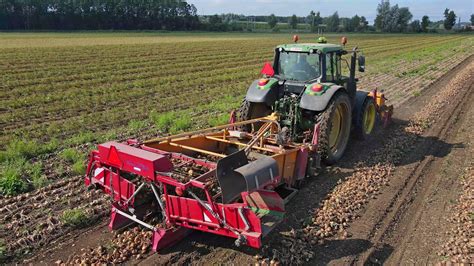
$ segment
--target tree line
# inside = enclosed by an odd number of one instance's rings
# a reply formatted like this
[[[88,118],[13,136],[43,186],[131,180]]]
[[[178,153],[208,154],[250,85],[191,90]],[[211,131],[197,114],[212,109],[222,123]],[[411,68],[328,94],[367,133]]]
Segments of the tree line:
[[[444,14],[445,19],[441,21],[431,21],[428,16],[413,20],[413,16],[408,7],[391,6],[388,0],[383,1],[376,6],[377,14],[373,27],[364,16],[342,17],[336,12],[326,17],[321,16],[320,12],[311,11],[309,15],[304,17],[293,16],[276,16],[272,14],[268,16],[248,16],[233,14],[227,14],[207,16],[198,16],[196,7],[183,0],[0,0],[0,30],[107,30],[111,29],[120,30],[189,30],[234,31],[253,30],[249,26],[258,23],[266,23],[271,31],[279,31],[283,23],[286,29],[303,29],[315,32],[319,31],[330,32],[365,32],[369,31],[390,32],[429,32],[441,27],[447,30],[451,30],[455,24],[457,17],[453,10],[445,9]],[[474,23],[474,13],[471,17],[471,23]]]
[[[445,19],[440,22],[434,22],[430,21],[429,17],[425,15],[419,20],[412,20],[413,16],[408,7],[399,7],[398,4],[392,6],[389,1],[383,1],[377,5],[377,14],[374,23],[374,27],[369,27],[367,19],[363,16],[356,15],[350,18],[340,17],[337,11],[329,17],[321,17],[320,12],[311,11],[309,15],[305,18],[299,18],[295,15],[288,18],[288,24],[293,29],[297,29],[297,24],[303,21],[310,25],[312,31],[316,31],[321,28],[322,30],[330,32],[362,32],[370,30],[375,31],[395,33],[408,32],[428,32],[431,24],[434,28],[441,23],[446,30],[451,30],[456,22],[456,15],[453,10],[445,9],[444,14]],[[267,18],[267,22],[270,28],[275,29],[278,25],[279,19],[273,13]],[[471,22],[474,26],[474,13],[471,17]]]
[[[288,21],[290,28],[295,29],[300,22],[310,25],[311,31],[316,32],[319,28],[323,28],[327,31],[334,32],[340,31],[353,32],[361,32],[366,30],[368,26],[368,21],[364,16],[360,16],[356,15],[351,18],[340,18],[336,11],[332,16],[326,17],[321,17],[320,12],[311,11],[307,17],[301,19],[294,15],[289,18]],[[268,18],[268,23],[271,29],[275,29],[279,21],[275,15],[271,14]]]
[[[191,30],[199,28],[199,20],[196,7],[181,0],[0,0],[0,29],[7,30],[40,30],[45,29],[52,30],[76,30],[83,29],[87,30],[108,29],[142,29],[165,30]]]
[[[337,11],[331,15],[323,18],[319,12],[311,11],[309,15],[305,17],[299,17],[295,15],[289,16],[277,16],[273,14],[266,16],[247,16],[232,14],[215,15],[204,21],[210,24],[212,29],[212,25],[219,25],[218,29],[226,29],[226,24],[228,30],[243,30],[232,23],[238,20],[242,22],[246,20],[250,23],[267,23],[269,28],[273,31],[279,31],[284,22],[289,29],[297,30],[299,24],[307,24],[312,32],[322,31],[327,32],[359,32],[374,31],[395,33],[410,32],[435,32],[442,26],[446,30],[452,30],[456,22],[456,15],[453,10],[445,9],[444,14],[445,19],[440,21],[433,21],[426,15],[419,19],[412,20],[413,16],[408,7],[399,7],[398,4],[391,6],[389,1],[385,0],[378,4],[377,9],[377,14],[373,26],[369,24],[368,20],[363,16],[356,15],[352,17],[340,17]],[[474,25],[474,13],[471,17],[471,25]]]

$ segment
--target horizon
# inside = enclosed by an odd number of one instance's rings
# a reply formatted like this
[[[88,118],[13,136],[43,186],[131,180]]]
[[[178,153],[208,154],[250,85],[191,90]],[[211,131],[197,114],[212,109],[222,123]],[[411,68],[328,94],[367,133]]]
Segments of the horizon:
[[[242,1],[222,0],[190,0],[187,2],[196,6],[198,15],[204,15],[224,14],[231,13],[248,16],[266,16],[273,14],[280,16],[288,17],[294,14],[300,17],[306,17],[311,11],[320,12],[322,17],[326,17],[333,14],[337,11],[340,17],[351,17],[355,15],[365,16],[369,24],[373,24],[376,14],[376,10],[379,0],[363,0],[357,1],[357,6],[352,0],[320,0],[315,2],[308,0],[301,0],[297,6],[294,1],[286,0],[258,0],[252,1],[246,0]],[[397,4],[401,7],[408,7],[413,16],[412,20],[421,20],[422,16],[427,15],[431,21],[445,20],[443,13],[446,7],[454,11],[456,15],[456,23],[461,17],[461,22],[469,22],[471,14],[474,14],[474,1],[466,0],[460,0],[450,3],[440,0],[422,0],[418,1],[400,0],[398,1],[390,1],[391,6]]]

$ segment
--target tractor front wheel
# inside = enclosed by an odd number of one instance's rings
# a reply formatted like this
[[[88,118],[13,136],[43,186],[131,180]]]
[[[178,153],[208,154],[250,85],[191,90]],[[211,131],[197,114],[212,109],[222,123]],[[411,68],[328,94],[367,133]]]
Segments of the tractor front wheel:
[[[337,92],[332,98],[326,109],[321,115],[320,119],[321,123],[320,128],[320,135],[319,150],[321,155],[321,159],[327,164],[330,165],[336,163],[343,155],[349,139],[351,124],[351,105],[349,97],[345,92]]]
[[[377,112],[376,107],[374,101],[372,97],[366,97],[361,109],[358,113],[355,128],[355,135],[359,140],[363,140],[367,139],[372,132],[375,126]]]

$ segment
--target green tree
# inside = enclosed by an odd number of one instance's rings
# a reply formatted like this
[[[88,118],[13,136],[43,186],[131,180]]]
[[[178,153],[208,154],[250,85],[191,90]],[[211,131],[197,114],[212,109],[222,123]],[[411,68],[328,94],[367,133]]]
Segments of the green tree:
[[[314,26],[314,20],[316,13],[312,10],[311,10],[309,15],[306,18],[305,22],[311,26]]]
[[[398,5],[390,6],[389,1],[382,1],[377,8],[377,15],[375,21],[375,25],[377,30],[385,32],[403,32],[407,30],[409,21],[411,20],[413,16],[407,7],[401,7],[401,9]]]
[[[456,22],[456,16],[453,10],[450,11],[447,7],[444,12],[445,19],[444,22],[444,28],[447,30],[451,30],[455,24]]]
[[[296,15],[292,15],[289,20],[289,25],[291,29],[295,29],[297,28],[298,20],[298,19]]]
[[[421,28],[423,32],[427,32],[428,31],[428,27],[430,23],[429,17],[425,15],[425,16],[422,17],[421,26]]]
[[[271,14],[268,18],[268,25],[269,25],[271,29],[275,28],[275,25],[276,27],[278,21],[277,20],[276,16],[273,14]]]
[[[399,32],[403,32],[407,30],[409,22],[413,17],[412,13],[410,12],[408,7],[402,7],[398,9],[398,14],[391,14],[394,16],[398,16],[397,27],[397,31]]]
[[[410,29],[412,32],[416,32],[417,33],[422,32],[422,29],[421,24],[419,20],[415,20],[410,23]]]
[[[354,15],[356,16],[352,17],[349,24],[350,24],[350,27],[348,28],[350,32],[357,31],[361,31],[361,17],[358,16],[358,15]]]
[[[364,31],[367,30],[368,25],[369,23],[365,17],[363,16],[361,16],[360,29],[360,31]]]
[[[374,24],[377,30],[381,31],[385,31],[387,27],[387,21],[389,20],[390,14],[390,2],[388,1],[384,1],[382,0],[382,2],[378,4],[377,10],[377,14],[375,19]]]
[[[330,32],[334,32],[338,31],[340,22],[340,20],[337,10],[333,15],[329,16],[326,20],[327,30]]]
[[[226,26],[223,22],[221,17],[219,15],[215,14],[216,15],[210,16],[208,21],[209,23],[208,30],[213,31],[224,31],[226,30]]]
[[[474,26],[474,14],[471,14],[470,23],[471,21],[471,26]]]
[[[317,26],[318,26],[323,23],[323,19],[320,14],[320,12],[317,12],[314,19],[314,25]]]

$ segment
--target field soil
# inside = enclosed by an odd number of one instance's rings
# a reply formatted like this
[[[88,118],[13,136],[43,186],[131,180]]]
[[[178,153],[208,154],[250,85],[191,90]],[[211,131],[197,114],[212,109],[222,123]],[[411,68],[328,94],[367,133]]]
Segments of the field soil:
[[[309,179],[287,207],[286,219],[264,240],[264,247],[260,250],[234,246],[232,239],[196,232],[175,246],[159,253],[148,253],[132,258],[126,262],[133,265],[178,264],[252,264],[276,258],[285,264],[371,264],[433,264],[450,258],[437,255],[444,243],[449,242],[449,233],[454,225],[448,219],[455,215],[454,208],[462,191],[461,178],[473,162],[473,151],[474,107],[471,103],[474,99],[474,56],[471,56],[418,94],[406,100],[397,107],[393,124],[387,129],[379,128],[369,140],[362,142],[352,140],[342,162],[332,167],[325,167],[319,175]],[[37,264],[73,262],[72,257],[81,255],[101,246],[110,247],[114,234],[108,232],[105,222],[76,234],[65,237],[53,246],[48,244],[35,256],[23,262]],[[342,200],[346,190],[368,171],[377,176],[379,169],[384,169],[380,177],[370,181],[370,189],[355,209],[347,208],[352,213],[339,231],[323,236],[316,233],[315,241],[307,241],[311,231],[320,229],[309,222],[318,223],[317,215],[323,217],[333,199]],[[389,155],[392,161],[373,159]],[[396,147],[391,158],[391,150],[386,147]]]

